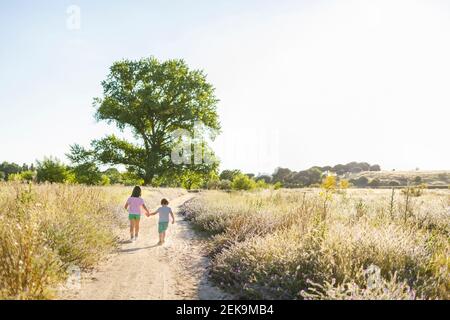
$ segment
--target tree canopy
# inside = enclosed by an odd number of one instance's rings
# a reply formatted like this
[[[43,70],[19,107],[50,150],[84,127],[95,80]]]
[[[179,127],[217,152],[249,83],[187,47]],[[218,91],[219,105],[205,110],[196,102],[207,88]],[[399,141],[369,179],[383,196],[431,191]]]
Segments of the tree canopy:
[[[203,163],[199,164],[188,163],[174,164],[171,160],[171,152],[180,139],[172,134],[178,130],[183,130],[193,136],[196,123],[202,123],[202,129],[200,137],[203,142],[201,150],[211,152],[204,141],[208,137],[213,139],[220,129],[216,107],[218,100],[215,96],[213,86],[207,82],[206,76],[201,70],[190,70],[183,60],[174,60],[160,61],[152,57],[135,61],[125,60],[114,63],[107,78],[102,82],[103,92],[103,97],[94,99],[94,105],[96,109],[96,120],[116,125],[120,130],[130,129],[134,136],[134,141],[129,141],[112,135],[96,140],[91,143],[93,153],[98,161],[104,164],[115,165],[125,165],[128,171],[132,172],[144,180],[145,184],[151,184],[156,177],[177,174],[182,175],[185,170],[204,172],[214,170],[217,166]],[[90,151],[80,150],[81,153]]]

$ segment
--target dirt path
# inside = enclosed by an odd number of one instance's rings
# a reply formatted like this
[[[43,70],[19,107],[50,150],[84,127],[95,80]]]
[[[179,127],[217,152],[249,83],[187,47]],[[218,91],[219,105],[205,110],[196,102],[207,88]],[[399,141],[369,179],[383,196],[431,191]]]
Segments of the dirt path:
[[[192,193],[172,200],[170,205],[174,211],[176,219],[175,225],[169,225],[166,244],[158,247],[157,216],[148,217],[143,216],[141,220],[139,240],[134,243],[129,243],[129,233],[128,229],[120,231],[121,244],[118,251],[114,254],[94,272],[82,275],[78,285],[62,294],[63,299],[95,300],[100,299],[112,300],[117,299],[170,299],[228,299],[227,295],[209,283],[206,277],[207,259],[202,255],[200,242],[189,225],[178,212],[182,204],[193,197]]]

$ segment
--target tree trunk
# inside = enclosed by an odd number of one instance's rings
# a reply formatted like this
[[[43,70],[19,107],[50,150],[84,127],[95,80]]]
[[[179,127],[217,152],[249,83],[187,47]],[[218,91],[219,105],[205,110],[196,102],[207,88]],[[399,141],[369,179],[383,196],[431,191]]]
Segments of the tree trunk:
[[[154,173],[152,172],[147,172],[144,177],[143,180],[144,178],[144,183],[147,187],[147,185],[151,185],[154,177]]]

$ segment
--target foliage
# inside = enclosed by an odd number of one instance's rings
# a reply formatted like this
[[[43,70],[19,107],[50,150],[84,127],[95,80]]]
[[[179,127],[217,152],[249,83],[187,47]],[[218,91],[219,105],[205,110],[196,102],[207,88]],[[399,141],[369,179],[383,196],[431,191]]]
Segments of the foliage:
[[[16,174],[21,172],[22,170],[22,169],[18,164],[12,163],[4,162],[0,164],[0,172],[2,172],[5,180],[8,180],[9,175],[12,174]]]
[[[237,170],[223,170],[220,174],[219,176],[220,180],[226,180],[233,181],[234,177],[242,173],[241,171],[236,169]]]
[[[103,173],[104,176],[108,177],[110,184],[121,184],[122,182],[122,175],[118,169],[114,168],[110,168],[106,170]]]
[[[219,185],[219,189],[222,190],[230,190],[232,187],[232,182],[229,180],[220,180]]]
[[[129,172],[126,172],[122,174],[122,183],[126,186],[141,186],[145,183],[143,179],[133,173]]]
[[[278,190],[282,188],[283,186],[281,182],[276,182],[273,186],[274,190]]]
[[[380,179],[376,178],[374,179],[372,179],[368,184],[369,187],[375,188],[380,186],[381,184],[381,183]]]
[[[71,169],[75,177],[75,179],[76,183],[90,185],[99,185],[103,181],[103,177],[102,174],[97,166],[93,163],[86,162],[78,165]]]
[[[28,170],[27,171],[23,171],[20,173],[10,174],[8,180],[8,181],[31,182],[36,179],[36,172]]]
[[[361,176],[356,179],[354,179],[350,180],[351,183],[357,187],[359,187],[363,188],[368,186],[369,182],[368,178],[364,176]]]
[[[185,130],[193,135],[196,120],[206,126],[196,135],[202,135],[198,139],[208,136],[212,138],[220,127],[216,110],[216,105],[218,101],[215,96],[213,86],[207,82],[205,74],[198,70],[190,70],[183,60],[170,60],[161,62],[154,58],[149,58],[136,61],[125,60],[114,63],[107,78],[102,82],[103,90],[103,98],[95,98],[96,116],[97,120],[115,124],[121,130],[127,128],[132,131],[137,142],[130,142],[111,135],[99,140],[94,140],[91,145],[97,160],[104,164],[117,165],[125,165],[128,171],[143,179],[145,184],[151,184],[155,177],[161,177],[165,175],[180,174],[186,169],[186,165],[171,163],[171,152],[179,141],[173,134],[177,130]],[[211,168],[204,163],[200,169],[195,165],[188,165],[190,170],[206,172]],[[205,141],[202,148],[208,149]]]
[[[235,175],[231,184],[231,188],[234,190],[251,190],[257,187],[255,181],[244,174],[238,174],[236,175]]]
[[[37,171],[36,178],[38,183],[44,182],[57,183],[61,183],[65,182],[68,177],[68,171],[67,167],[56,158],[48,157],[41,161],[37,161]]]

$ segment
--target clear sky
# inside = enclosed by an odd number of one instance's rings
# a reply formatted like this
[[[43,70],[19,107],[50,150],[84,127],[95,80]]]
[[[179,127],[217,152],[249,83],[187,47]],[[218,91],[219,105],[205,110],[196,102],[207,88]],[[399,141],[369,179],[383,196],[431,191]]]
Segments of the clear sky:
[[[108,67],[115,61],[123,58],[136,59],[153,55],[160,59],[183,58],[191,67],[204,69],[216,89],[223,132],[213,145],[222,161],[222,168],[239,168],[247,172],[272,172],[277,165],[297,170],[312,166],[362,161],[379,164],[385,169],[450,169],[449,127],[450,115],[450,1],[417,0],[265,1],[258,0],[122,1],[28,1],[0,1],[0,161],[31,162],[51,154],[63,160],[70,144],[79,143],[87,146],[91,140],[115,131],[111,126],[94,122],[92,100],[101,93],[100,83],[108,73]],[[74,4],[81,9],[80,29],[67,28],[67,7]]]

